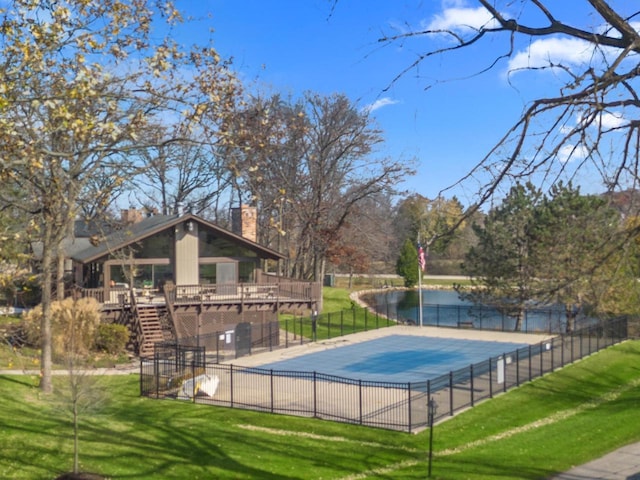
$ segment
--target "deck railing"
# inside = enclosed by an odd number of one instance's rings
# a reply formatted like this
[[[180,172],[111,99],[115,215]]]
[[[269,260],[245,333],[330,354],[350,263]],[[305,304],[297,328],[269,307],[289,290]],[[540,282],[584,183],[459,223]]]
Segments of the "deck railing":
[[[304,282],[287,280],[267,283],[242,283],[181,285],[170,287],[169,296],[175,305],[195,303],[220,303],[261,301],[276,302],[290,301],[303,302],[312,302],[319,301],[321,294],[321,284],[314,282]],[[92,297],[102,304],[114,306],[131,304],[131,293],[138,303],[165,303],[165,293],[159,289],[141,288],[131,289],[114,287],[105,288],[80,289],[81,297]],[[267,278],[273,280],[272,276]]]

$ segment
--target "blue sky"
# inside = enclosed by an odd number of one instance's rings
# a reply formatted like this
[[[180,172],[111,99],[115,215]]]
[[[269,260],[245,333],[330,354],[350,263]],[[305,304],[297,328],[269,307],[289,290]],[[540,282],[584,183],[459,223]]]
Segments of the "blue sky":
[[[384,45],[377,42],[383,35],[405,31],[407,26],[425,28],[452,28],[453,23],[487,22],[476,2],[461,0],[290,0],[177,0],[178,6],[194,17],[184,33],[184,42],[199,43],[211,37],[221,57],[233,57],[235,70],[245,82],[257,81],[265,89],[298,95],[308,90],[324,94],[343,93],[360,106],[377,105],[373,114],[386,139],[378,154],[408,161],[416,158],[417,175],[406,182],[405,188],[431,198],[460,178],[481,159],[517,118],[527,101],[549,92],[557,93],[562,75],[549,73],[517,73],[508,82],[505,73],[518,62],[533,63],[547,60],[551,54],[558,59],[579,63],[584,60],[577,53],[584,49],[563,39],[516,45],[518,55],[503,61],[490,71],[465,79],[490,64],[493,59],[508,48],[507,37],[487,38],[477,47],[431,59],[393,83],[394,77],[414,61],[418,54],[446,43],[441,37],[420,38],[400,44]],[[553,2],[559,16],[597,28],[578,6],[587,2]],[[456,195],[466,206],[472,202],[476,184],[467,184],[449,191],[445,196]],[[528,15],[526,2],[504,2],[523,10],[514,14]]]

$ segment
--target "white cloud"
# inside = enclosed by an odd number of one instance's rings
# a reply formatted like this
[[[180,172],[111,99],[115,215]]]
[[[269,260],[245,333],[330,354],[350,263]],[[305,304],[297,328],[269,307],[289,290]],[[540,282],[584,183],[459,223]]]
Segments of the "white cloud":
[[[525,50],[521,51],[511,58],[508,65],[508,71],[529,68],[535,68],[549,66],[550,64],[575,65],[587,64],[592,60],[594,48],[590,43],[579,39],[554,37],[535,41]]]
[[[610,112],[604,112],[600,117],[600,123],[603,128],[607,129],[618,128],[629,122],[627,122],[622,113],[618,112],[608,113]]]
[[[457,6],[444,9],[442,13],[435,15],[431,21],[426,26],[426,30],[444,30],[457,31],[471,28],[477,30],[481,28],[487,28],[497,26],[497,22],[493,18],[491,14],[483,7],[473,8],[467,8]]]
[[[589,121],[591,121],[591,127],[604,130],[620,128],[628,124],[629,120],[624,115],[621,111],[606,112],[597,113],[597,117],[590,117]],[[585,128],[587,120],[582,116],[578,116],[576,119],[576,124]]]
[[[365,108],[366,111],[370,113],[374,111],[389,105],[393,105],[399,103],[397,100],[394,100],[388,97],[384,97],[378,100],[377,100],[371,104],[367,105]]]
[[[566,144],[559,150],[558,154],[558,158],[562,163],[570,162],[583,159],[588,155],[588,151],[586,147],[580,145],[576,145]]]

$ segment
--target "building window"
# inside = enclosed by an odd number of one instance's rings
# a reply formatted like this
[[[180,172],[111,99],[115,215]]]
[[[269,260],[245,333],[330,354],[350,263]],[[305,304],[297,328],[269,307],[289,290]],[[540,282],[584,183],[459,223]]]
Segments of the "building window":
[[[200,257],[257,257],[256,253],[246,248],[240,246],[230,241],[217,236],[211,231],[205,229],[201,229],[198,231],[199,243],[199,247],[198,249]]]

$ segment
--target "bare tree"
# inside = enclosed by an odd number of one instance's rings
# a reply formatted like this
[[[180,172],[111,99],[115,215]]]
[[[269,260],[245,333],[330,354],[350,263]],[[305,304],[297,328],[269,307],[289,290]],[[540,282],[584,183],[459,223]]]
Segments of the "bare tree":
[[[262,222],[278,235],[284,235],[291,259],[288,274],[300,278],[320,280],[324,274],[328,250],[338,239],[342,230],[346,227],[355,208],[366,199],[376,195],[391,192],[404,177],[412,173],[410,168],[396,160],[380,158],[375,155],[375,147],[384,139],[367,111],[359,109],[343,95],[334,95],[327,97],[309,93],[297,102],[287,101],[278,96],[265,99],[256,99],[236,119],[233,149],[228,152],[238,180],[237,188],[245,198],[258,204],[262,212]],[[268,240],[280,241],[275,235]]]
[[[158,127],[158,135],[162,137],[155,144],[140,152],[135,160],[138,170],[131,178],[130,185],[135,186],[135,195],[141,204],[151,207],[155,207],[164,214],[172,214],[179,204],[189,207],[194,213],[217,212],[221,195],[229,192],[231,181],[230,173],[217,149],[216,143],[220,140],[219,136],[209,137],[201,133],[194,135],[187,131],[178,135],[163,131],[162,127]],[[170,140],[177,137],[186,139],[191,137],[190,141],[174,142]]]
[[[640,73],[637,56],[640,51],[640,37],[636,24],[640,10],[631,2],[612,2],[604,0],[585,0],[571,5],[581,12],[571,20],[553,13],[561,6],[557,2],[534,0],[521,2],[476,0],[476,7],[452,9],[431,22],[426,29],[417,29],[383,37],[379,41],[390,44],[428,38],[446,41],[444,45],[421,51],[413,62],[392,81],[443,55],[453,55],[461,49],[485,49],[493,53],[502,43],[503,49],[494,55],[477,71],[468,72],[470,77],[494,70],[507,63],[508,76],[513,82],[526,71],[553,70],[561,80],[557,95],[531,100],[513,125],[496,144],[461,181],[466,186],[477,180],[477,207],[481,206],[499,192],[504,182],[533,180],[542,187],[548,187],[562,179],[566,182],[574,179],[582,172],[600,176],[604,190],[635,188],[639,178],[639,135],[638,110],[640,104],[637,86]],[[553,51],[551,40],[557,45],[563,42],[570,43],[574,58],[568,59]]]
[[[337,237],[329,246],[328,257],[329,263],[343,272],[350,273],[349,288],[351,288],[352,274],[387,273],[393,270],[399,250],[396,246],[397,239],[392,225],[393,215],[393,204],[391,195],[381,193],[362,200],[353,210],[348,221]]]

